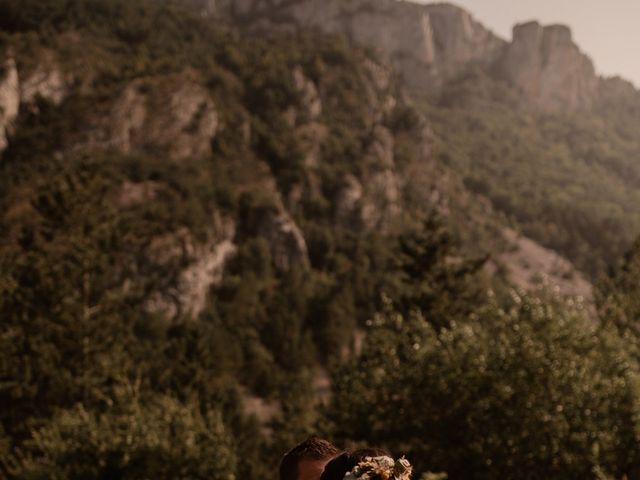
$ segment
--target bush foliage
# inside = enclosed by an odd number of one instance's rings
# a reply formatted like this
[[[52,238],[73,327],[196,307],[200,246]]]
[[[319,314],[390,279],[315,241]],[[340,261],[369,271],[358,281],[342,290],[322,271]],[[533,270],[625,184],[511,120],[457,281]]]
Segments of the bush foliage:
[[[514,293],[511,307],[505,310],[497,305],[488,305],[474,322],[460,321],[438,333],[418,311],[405,316],[389,308],[374,318],[360,357],[340,367],[337,374],[333,401],[327,411],[334,434],[345,440],[377,443],[406,452],[423,469],[448,472],[452,479],[528,478],[590,478],[597,467],[620,476],[636,477],[640,464],[636,446],[638,439],[639,376],[635,356],[614,329],[600,328],[578,311],[572,311],[547,299],[522,297]]]

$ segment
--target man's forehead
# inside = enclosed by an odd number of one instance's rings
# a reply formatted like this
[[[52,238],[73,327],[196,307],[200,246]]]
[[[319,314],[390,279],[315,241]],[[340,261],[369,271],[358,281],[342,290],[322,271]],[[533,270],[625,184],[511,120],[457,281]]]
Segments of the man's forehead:
[[[330,457],[325,459],[319,460],[312,460],[304,459],[299,461],[298,466],[298,480],[319,480],[321,476],[325,466],[330,459]]]

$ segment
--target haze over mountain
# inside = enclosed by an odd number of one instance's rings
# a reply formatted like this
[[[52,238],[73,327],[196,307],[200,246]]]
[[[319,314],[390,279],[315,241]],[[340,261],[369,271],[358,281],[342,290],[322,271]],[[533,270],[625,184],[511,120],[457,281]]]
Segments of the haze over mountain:
[[[571,28],[565,25],[550,25],[543,28],[515,28],[511,43],[499,37],[477,21],[473,13],[447,3],[430,3],[423,6],[413,2],[390,0],[341,2],[329,0],[321,5],[313,0],[290,2],[271,2],[267,0],[240,0],[225,7],[239,21],[262,28],[270,23],[274,27],[284,28],[288,24],[294,23],[301,28],[320,28],[328,32],[342,32],[358,43],[373,47],[396,63],[406,82],[418,89],[434,90],[473,64],[498,69],[505,78],[520,88],[525,95],[544,109],[565,109],[572,110],[588,108],[603,95],[592,60],[575,44]],[[540,22],[528,21],[517,24],[532,27]]]
[[[627,80],[600,77],[590,57],[575,42],[571,29],[564,25],[543,25],[534,21],[516,24],[511,42],[499,37],[477,21],[472,12],[449,3],[425,4],[387,0],[298,0],[280,3],[267,0],[237,0],[225,8],[241,25],[254,31],[321,30],[328,33],[345,35],[355,43],[372,48],[383,60],[391,63],[420,103],[425,96],[426,117],[444,142],[445,157],[455,159],[454,169],[471,189],[490,199],[493,207],[510,218],[515,225],[544,245],[562,252],[592,275],[625,250],[640,228],[640,210],[636,210],[639,192],[637,188],[639,140],[634,127],[640,120],[640,95]],[[604,196],[594,196],[594,191],[606,185]],[[595,248],[602,252],[595,257],[585,252]],[[606,240],[595,238],[606,231]],[[480,134],[478,122],[486,132]]]
[[[640,17],[640,4],[632,0],[616,0],[607,2],[572,0],[541,0],[534,2],[502,0],[459,0],[454,3],[466,8],[480,21],[503,38],[510,39],[513,25],[534,19],[546,24],[563,24],[571,26],[576,40],[593,59],[599,72],[607,76],[622,76],[640,86],[640,59],[630,46],[640,44],[640,33],[635,20]],[[433,3],[426,0],[422,0],[418,3]]]

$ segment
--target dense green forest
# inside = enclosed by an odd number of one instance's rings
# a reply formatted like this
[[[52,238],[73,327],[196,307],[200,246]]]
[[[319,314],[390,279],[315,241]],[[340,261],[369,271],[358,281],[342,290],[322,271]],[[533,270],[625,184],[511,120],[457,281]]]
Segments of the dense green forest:
[[[640,121],[640,95],[625,95],[618,99],[604,99],[594,110],[569,113],[538,112],[525,105],[515,89],[486,70],[474,69],[451,83],[425,106],[431,124],[441,140],[440,159],[460,173],[467,188],[489,199],[493,207],[527,235],[542,244],[562,253],[590,276],[596,277],[617,261],[629,247],[640,230],[640,170],[637,163],[640,153],[637,131]]]
[[[621,254],[628,239],[599,224],[611,207],[580,203],[579,226],[551,216],[566,229],[554,236],[525,220],[541,213],[525,211],[530,201],[498,207],[501,192],[483,191],[486,171],[469,169],[467,185],[542,239],[589,268],[586,255],[616,264],[597,290],[597,313],[551,293],[524,294],[485,274],[486,255],[464,248],[456,225],[429,199],[437,170],[423,157],[426,123],[393,79],[378,82],[372,72],[382,71],[375,58],[340,38],[313,33],[252,36],[190,10],[180,2],[113,0],[0,0],[0,59],[14,56],[21,78],[29,78],[43,65],[65,71],[65,97],[57,102],[43,92],[22,106],[0,163],[0,477],[14,479],[253,479],[273,477],[282,452],[312,432],[328,436],[344,447],[377,444],[409,457],[421,473],[446,472],[452,480],[505,478],[534,479],[635,478],[640,476],[640,372],[638,344],[640,248]],[[471,159],[466,148],[506,149],[497,139],[464,130],[476,112],[436,103],[429,106],[443,161],[462,166]],[[234,246],[221,277],[207,282],[203,303],[185,300],[185,271],[198,281],[201,256],[214,263],[222,245]],[[522,135],[571,137],[570,126],[591,137],[589,120],[555,119],[522,127]],[[514,179],[528,178],[526,158],[539,157],[533,151],[506,157],[522,160]],[[317,380],[328,373],[333,381],[330,398],[319,399]],[[507,106],[497,107],[492,121],[513,125]],[[636,225],[632,211],[610,218],[616,224]],[[596,228],[599,238],[584,244],[580,228]],[[266,419],[247,405],[255,400],[272,412]],[[173,128],[191,102],[195,107],[179,130]],[[607,178],[583,178],[584,184],[608,187]],[[146,110],[146,120],[136,125],[126,123]],[[429,172],[427,181],[414,175],[417,167]],[[351,207],[356,184],[364,191]],[[559,159],[545,150],[540,162]],[[623,170],[635,151],[618,163]],[[487,103],[480,91],[467,94]]]

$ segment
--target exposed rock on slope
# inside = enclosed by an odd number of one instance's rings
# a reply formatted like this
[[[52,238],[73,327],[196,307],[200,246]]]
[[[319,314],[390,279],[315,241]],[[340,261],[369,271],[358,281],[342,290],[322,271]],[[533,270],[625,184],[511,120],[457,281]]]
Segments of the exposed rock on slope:
[[[316,85],[304,75],[302,68],[298,66],[293,70],[293,79],[297,90],[301,98],[301,103],[303,106],[306,113],[311,120],[317,120],[322,112],[322,105]]]
[[[20,92],[18,72],[16,67],[15,60],[9,55],[0,67],[0,153],[6,149],[8,145],[8,134],[10,134],[14,122],[18,114],[20,105]]]
[[[505,43],[474,20],[467,11],[449,4],[421,5],[393,0],[321,0],[276,1],[268,0],[238,0],[230,7],[231,13],[239,22],[261,28],[286,27],[318,28],[326,32],[346,34],[355,42],[375,48],[386,59],[393,62],[411,86],[422,88],[437,88],[446,80],[456,75],[470,62],[479,62],[485,64],[492,62],[502,50]]]
[[[307,243],[301,230],[285,207],[281,194],[271,173],[269,168],[266,164],[259,162],[254,165],[257,186],[264,197],[269,199],[269,206],[256,209],[251,212],[240,227],[245,230],[244,235],[251,237],[258,237],[264,240],[268,247],[273,266],[278,273],[285,273],[296,267],[308,270],[310,266]]]
[[[365,175],[366,191],[360,203],[360,220],[366,231],[378,228],[383,231],[388,229],[401,211],[400,179],[398,177],[395,161],[394,148],[395,138],[387,128],[377,125],[373,130],[372,140],[369,146],[364,162],[368,171]],[[421,162],[426,159],[421,158],[416,160]]]
[[[515,26],[513,42],[502,40],[480,24],[465,10],[447,3],[438,3],[423,5],[407,1],[385,0],[238,0],[226,8],[239,24],[261,29],[286,28],[316,28],[329,33],[343,34],[355,42],[375,49],[383,59],[391,62],[403,76],[408,85],[421,92],[437,93],[444,83],[455,78],[471,66],[477,65],[500,72],[501,76],[517,87],[527,102],[545,111],[589,109],[597,102],[601,80],[596,74],[592,61],[573,42],[570,29],[566,26],[556,25],[545,27],[535,22]]]
[[[360,220],[358,214],[358,207],[364,193],[363,187],[359,180],[352,174],[348,174],[343,177],[341,186],[335,199],[336,207],[336,220],[340,223],[346,225],[351,225],[355,222]]]
[[[631,108],[638,103],[640,96],[638,91],[633,83],[618,76],[605,78],[600,81],[599,97],[601,104],[616,107],[621,107],[625,109]]]
[[[41,98],[59,106],[68,94],[68,84],[70,79],[64,76],[63,72],[54,60],[48,56],[39,64],[33,72],[19,72],[14,57],[9,53],[0,66],[0,154],[9,146],[9,138],[15,122],[22,107],[29,107],[33,108],[37,99]]]
[[[306,242],[302,233],[291,217],[283,208],[278,211],[270,211],[265,214],[259,226],[258,235],[266,240],[269,246],[272,260],[276,269],[281,272],[288,272],[295,264],[304,268],[309,268],[308,254]]]
[[[576,297],[591,303],[593,299],[592,286],[572,264],[552,250],[547,249],[532,240],[520,235],[512,229],[505,229],[503,235],[511,246],[510,250],[499,255],[498,260],[505,265],[508,271],[508,278],[513,285],[526,291],[530,291],[542,287],[549,288],[561,294]]]
[[[55,105],[61,104],[67,94],[68,86],[67,88],[68,81],[65,77],[59,66],[52,64],[40,64],[35,71],[25,78],[20,87],[21,102],[28,105],[33,104],[38,97],[43,98],[51,102]]]
[[[513,33],[513,41],[507,49],[501,64],[505,77],[520,90],[523,96],[545,111],[584,109],[593,106],[597,98],[599,82],[592,61],[582,53],[573,41],[570,29],[566,26],[556,25],[544,27],[535,21],[515,26]]]
[[[184,230],[156,239],[149,249],[149,258],[160,270],[177,271],[170,266],[182,266],[176,275],[164,279],[165,285],[151,295],[145,309],[169,319],[187,318],[194,319],[204,310],[210,289],[222,280],[226,264],[235,255],[236,246],[233,242],[236,226],[231,222],[222,220],[214,215],[214,224],[210,240],[204,243],[197,243],[188,231]]]
[[[362,160],[364,171],[362,181],[351,174],[346,174],[343,178],[334,200],[335,204],[336,219],[341,225],[352,228],[356,225],[366,231],[377,229],[381,231],[388,231],[400,214],[402,210],[401,188],[403,183],[395,161],[394,148],[395,137],[388,129],[380,125],[375,125],[372,132],[372,137],[365,156]],[[428,157],[416,158],[416,163],[426,164]]]
[[[210,152],[211,142],[215,136],[218,126],[218,115],[210,95],[190,72],[182,74],[150,79],[139,79],[132,82],[124,89],[107,114],[105,122],[92,133],[91,143],[100,146],[114,148],[124,153],[129,153],[135,150],[158,149],[166,150],[172,159],[181,159],[206,155]]]
[[[292,136],[281,144],[296,147],[274,159],[248,159],[246,185],[233,185],[242,191],[259,190],[273,201],[251,218],[248,237],[260,237],[266,242],[275,271],[282,274],[296,267],[311,268],[309,251],[302,227],[305,204],[320,198],[319,207],[334,219],[337,227],[360,232],[392,233],[407,207],[429,210],[437,208],[446,215],[448,207],[442,172],[435,169],[430,146],[432,139],[423,118],[414,126],[394,126],[395,116],[403,114],[406,95],[400,94],[391,69],[362,54],[348,82],[329,81],[334,72],[316,73],[305,62],[288,64],[291,101],[272,107],[273,118],[284,119],[282,129]],[[543,108],[555,102],[556,82],[568,82],[545,76],[546,61],[561,62],[560,53],[581,55],[564,30],[540,28],[540,52],[522,54],[538,60],[518,66],[518,45],[525,42],[528,29],[519,34],[511,47],[473,20],[468,12],[448,4],[421,5],[393,0],[291,0],[287,1],[239,0],[230,6],[236,18],[256,28],[298,25],[347,35],[356,42],[372,46],[395,65],[412,86],[437,90],[442,83],[463,72],[471,64],[480,64],[488,69],[498,61],[514,84],[521,80],[516,72],[539,69],[540,85],[524,93],[530,96],[541,90]],[[210,156],[212,142],[218,135],[219,122],[226,122],[224,102],[217,96],[220,114],[214,101],[215,88],[206,87],[204,75],[185,66],[176,73],[144,76],[123,81],[111,99],[100,98],[94,111],[81,121],[81,140],[69,142],[72,149],[113,150],[126,154],[150,153],[186,163],[189,158]],[[203,311],[210,288],[222,279],[225,265],[245,238],[235,235],[235,226],[244,234],[243,220],[233,218],[234,228],[217,228],[210,241],[196,241],[190,232],[177,230],[155,240],[149,253],[160,270],[174,271],[153,295],[146,308],[171,318],[195,318]],[[18,113],[20,103],[31,104],[39,95],[59,106],[70,89],[68,77],[54,62],[45,61],[26,76],[21,85],[14,65],[5,71],[0,100],[9,107],[3,109],[3,127],[10,126]],[[137,202],[152,202],[162,195],[162,184],[126,182],[119,199],[125,208]],[[349,134],[341,139],[335,130],[336,110],[344,108],[335,86],[351,98],[356,116],[340,127]],[[280,182],[278,170],[292,152],[299,158],[295,178],[285,188]],[[337,141],[351,145],[346,156],[326,147]],[[239,143],[260,143],[242,128]],[[586,94],[565,105],[575,109]],[[248,119],[247,130],[255,125]]]

